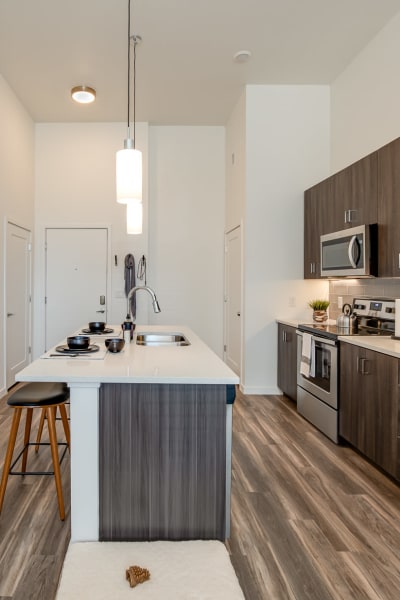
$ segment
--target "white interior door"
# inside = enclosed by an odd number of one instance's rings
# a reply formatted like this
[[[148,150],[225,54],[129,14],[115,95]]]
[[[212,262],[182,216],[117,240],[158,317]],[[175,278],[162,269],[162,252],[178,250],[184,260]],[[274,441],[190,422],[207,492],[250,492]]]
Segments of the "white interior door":
[[[15,382],[15,375],[30,362],[31,350],[31,247],[31,231],[11,223],[7,223],[6,260],[6,385],[8,390]]]
[[[225,361],[232,370],[240,376],[241,352],[241,269],[242,271],[241,258],[242,253],[241,244],[241,229],[238,227],[227,233],[225,237],[225,294],[224,301],[225,313],[224,317],[225,325],[225,336],[224,351]]]
[[[46,349],[50,348],[63,339],[91,321],[107,321],[107,278],[108,232],[106,228],[47,228],[46,233],[46,280],[45,331]]]

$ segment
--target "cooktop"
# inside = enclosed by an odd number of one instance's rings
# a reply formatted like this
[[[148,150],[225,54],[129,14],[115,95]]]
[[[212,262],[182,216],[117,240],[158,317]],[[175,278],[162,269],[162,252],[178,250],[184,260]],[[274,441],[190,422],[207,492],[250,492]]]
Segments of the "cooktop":
[[[362,336],[392,336],[395,330],[384,329],[380,329],[365,327],[359,327],[356,332],[345,332],[334,324],[324,324],[317,323],[313,324],[299,324],[298,330],[303,331],[331,339],[337,339],[337,337],[341,335]]]

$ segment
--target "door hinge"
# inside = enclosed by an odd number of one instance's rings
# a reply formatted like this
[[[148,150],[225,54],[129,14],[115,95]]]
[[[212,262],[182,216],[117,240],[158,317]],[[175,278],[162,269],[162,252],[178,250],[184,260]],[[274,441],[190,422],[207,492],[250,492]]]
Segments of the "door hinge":
[[[224,352],[228,351],[227,350],[227,345],[224,345]]]
[[[47,303],[47,298],[45,295],[44,302],[46,305]]]
[[[27,248],[28,248],[28,252],[31,252],[32,250],[32,243],[28,243]]]
[[[30,345],[28,348],[28,354],[31,354],[32,350]]]

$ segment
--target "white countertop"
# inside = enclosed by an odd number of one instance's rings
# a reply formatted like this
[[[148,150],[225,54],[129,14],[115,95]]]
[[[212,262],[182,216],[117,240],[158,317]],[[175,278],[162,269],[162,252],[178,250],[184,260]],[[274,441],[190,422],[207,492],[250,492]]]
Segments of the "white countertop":
[[[121,330],[120,326],[111,326],[115,330],[114,334],[98,336],[90,335],[91,342],[99,345],[103,358],[79,357],[38,358],[16,375],[16,381],[60,381],[72,383],[106,383],[172,383],[233,384],[239,383],[239,377],[189,328],[182,326],[137,326],[131,343],[126,345],[120,353],[104,352],[104,338],[120,336]],[[144,332],[165,332],[182,333],[190,342],[190,346],[141,346],[136,344],[136,334]]]
[[[395,357],[400,358],[400,340],[395,340],[388,336],[339,336],[339,341],[348,343]]]

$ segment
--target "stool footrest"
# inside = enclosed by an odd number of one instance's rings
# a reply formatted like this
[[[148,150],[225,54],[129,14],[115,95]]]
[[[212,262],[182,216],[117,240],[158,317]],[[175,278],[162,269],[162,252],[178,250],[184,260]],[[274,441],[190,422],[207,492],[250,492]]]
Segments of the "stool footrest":
[[[52,445],[48,442],[41,442],[37,444],[34,442],[27,442],[22,449],[14,461],[11,465],[9,471],[9,475],[18,475],[22,476],[27,475],[54,475],[54,471],[13,471],[14,466],[15,466],[22,456],[27,447],[32,446],[40,445],[41,446],[48,446]],[[58,442],[57,445],[60,446],[64,446],[64,449],[62,453],[59,462],[60,466],[61,465],[69,445],[65,442]]]

